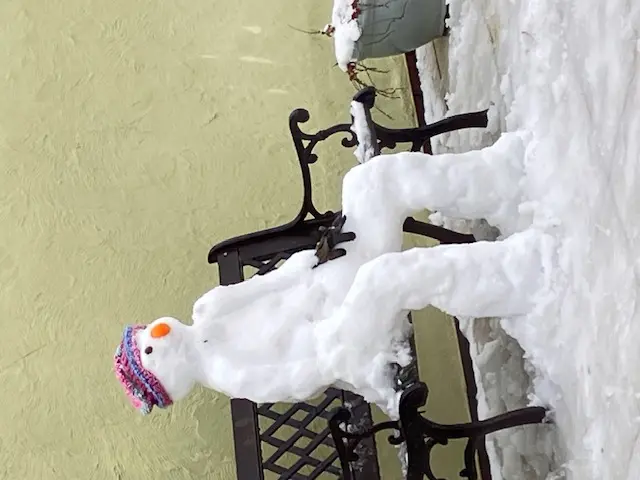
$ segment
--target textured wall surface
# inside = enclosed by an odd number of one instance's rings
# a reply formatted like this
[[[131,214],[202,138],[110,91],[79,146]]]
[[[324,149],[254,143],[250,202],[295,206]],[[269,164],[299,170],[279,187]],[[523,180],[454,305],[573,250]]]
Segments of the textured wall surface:
[[[111,358],[124,324],[150,321],[158,316],[173,315],[188,321],[193,300],[216,283],[216,270],[205,262],[208,247],[224,238],[288,221],[297,209],[301,189],[286,121],[290,110],[301,105],[312,111],[311,129],[348,119],[348,102],[354,90],[333,64],[331,45],[323,38],[298,33],[286,24],[304,28],[321,28],[330,7],[311,0],[194,1],[6,0],[0,3],[0,323],[0,480],[233,479],[234,461],[227,399],[210,391],[200,391],[168,410],[144,418],[130,408],[111,372]],[[319,206],[335,208],[342,174],[353,161],[349,152],[331,146],[315,170]],[[451,397],[460,394],[460,380],[457,373],[446,375],[442,408],[464,415],[464,402],[451,409]],[[446,320],[430,336],[453,364],[457,361]],[[412,122],[411,111],[399,100],[389,106],[399,124]],[[403,66],[397,59],[384,64],[399,72]],[[386,81],[399,84],[405,79],[392,73]]]

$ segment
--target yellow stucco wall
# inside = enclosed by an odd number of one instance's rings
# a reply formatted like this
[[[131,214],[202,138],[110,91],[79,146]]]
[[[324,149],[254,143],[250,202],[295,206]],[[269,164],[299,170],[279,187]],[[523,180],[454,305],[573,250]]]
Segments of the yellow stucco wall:
[[[348,118],[347,105],[353,90],[333,64],[331,45],[323,38],[301,34],[286,26],[321,27],[330,7],[312,0],[192,1],[7,0],[0,3],[0,322],[0,480],[166,479],[233,479],[235,470],[227,399],[212,392],[199,392],[169,410],[143,418],[129,407],[111,372],[111,357],[124,325],[171,314],[187,321],[194,299],[217,282],[216,270],[205,262],[208,248],[221,239],[288,221],[296,211],[301,191],[286,119],[292,109],[303,105],[313,113],[310,128],[320,128]],[[432,387],[443,412],[464,416],[464,402],[450,405],[461,390],[454,351],[444,343],[452,334],[445,320],[423,341],[442,352],[452,366],[444,375],[423,369],[428,377],[446,384]],[[353,163],[349,152],[332,147],[315,170],[317,204],[335,209],[342,173]],[[406,102],[390,103],[396,122],[406,125],[412,118]],[[393,84],[403,83],[401,59],[383,63],[394,70],[386,79]]]

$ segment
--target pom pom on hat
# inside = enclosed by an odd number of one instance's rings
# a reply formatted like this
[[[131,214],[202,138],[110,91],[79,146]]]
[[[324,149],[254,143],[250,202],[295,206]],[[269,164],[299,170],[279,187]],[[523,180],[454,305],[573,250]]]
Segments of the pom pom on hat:
[[[174,402],[156,377],[142,366],[140,351],[135,338],[136,332],[147,327],[142,325],[127,326],[124,330],[122,340],[114,355],[114,368],[116,376],[132,404],[136,408],[144,415],[150,414],[154,406],[166,408]]]

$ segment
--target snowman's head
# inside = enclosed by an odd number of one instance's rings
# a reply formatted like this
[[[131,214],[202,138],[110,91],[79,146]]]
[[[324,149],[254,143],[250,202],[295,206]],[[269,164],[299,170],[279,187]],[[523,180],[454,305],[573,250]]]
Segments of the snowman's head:
[[[115,369],[116,375],[130,399],[132,404],[144,414],[150,413],[154,406],[165,408],[186,396],[195,385],[195,379],[193,374],[195,370],[193,345],[188,341],[189,335],[188,327],[172,317],[163,317],[146,326],[142,325],[129,326],[125,328],[122,340],[115,354]]]

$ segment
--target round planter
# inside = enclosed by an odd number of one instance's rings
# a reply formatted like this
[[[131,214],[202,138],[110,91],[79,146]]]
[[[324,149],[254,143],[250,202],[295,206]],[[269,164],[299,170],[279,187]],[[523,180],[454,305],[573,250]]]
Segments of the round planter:
[[[436,38],[443,36],[445,31],[445,17],[447,9],[444,0],[359,0],[360,10],[356,19],[362,32],[360,38],[355,42],[353,56],[358,61],[370,58],[375,58],[391,56],[406,53],[426,44]]]

